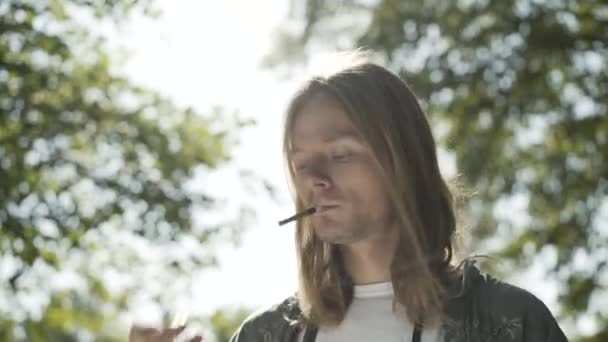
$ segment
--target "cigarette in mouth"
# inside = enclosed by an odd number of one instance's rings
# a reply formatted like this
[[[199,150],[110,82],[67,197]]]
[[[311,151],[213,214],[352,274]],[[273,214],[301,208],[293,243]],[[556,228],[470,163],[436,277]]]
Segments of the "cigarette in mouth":
[[[285,224],[298,219],[305,216],[310,215],[316,212],[316,208],[315,207],[311,207],[307,209],[288,218],[280,221],[278,222],[279,226],[281,226]]]

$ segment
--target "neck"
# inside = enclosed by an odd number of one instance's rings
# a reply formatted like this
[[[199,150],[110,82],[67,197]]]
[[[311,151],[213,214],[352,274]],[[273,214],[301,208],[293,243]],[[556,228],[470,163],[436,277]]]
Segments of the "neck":
[[[355,285],[360,285],[390,281],[391,279],[391,264],[398,242],[398,233],[397,229],[392,229],[387,234],[346,245],[341,245],[340,250],[343,257],[345,268]]]

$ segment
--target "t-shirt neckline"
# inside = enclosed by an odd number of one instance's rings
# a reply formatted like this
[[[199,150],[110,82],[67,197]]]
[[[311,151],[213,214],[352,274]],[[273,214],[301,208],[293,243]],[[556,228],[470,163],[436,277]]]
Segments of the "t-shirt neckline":
[[[388,281],[386,282],[376,283],[361,285],[354,285],[354,292],[353,294],[354,298],[373,298],[390,297],[393,295],[393,291],[392,282]]]

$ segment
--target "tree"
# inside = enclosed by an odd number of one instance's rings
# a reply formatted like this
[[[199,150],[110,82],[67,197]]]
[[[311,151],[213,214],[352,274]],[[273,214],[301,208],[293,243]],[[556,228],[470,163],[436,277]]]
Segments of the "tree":
[[[252,312],[250,309],[242,307],[240,308],[225,308],[216,310],[210,318],[210,321],[213,334],[215,338],[215,342],[229,342],[231,337],[235,333],[242,323]]]
[[[112,0],[30,1],[4,0],[0,7],[0,339],[38,341],[124,340],[123,330],[116,331],[116,320],[127,306],[133,294],[152,281],[163,284],[183,273],[214,262],[211,244],[214,240],[235,237],[249,213],[244,206],[242,216],[222,218],[219,222],[194,220],[193,212],[211,212],[221,207],[217,199],[188,185],[194,177],[201,177],[230,161],[229,149],[237,142],[232,132],[250,123],[216,109],[205,115],[190,109],[178,108],[159,94],[134,85],[123,77],[112,72],[113,63],[102,36],[83,23],[81,19],[120,24],[136,11],[155,12],[150,1]],[[153,278],[143,269],[151,263],[158,263]],[[149,296],[158,301],[167,300],[157,291]]]
[[[467,219],[473,229],[473,247],[503,260],[500,264],[486,266],[510,275],[528,266],[542,254],[548,276],[562,284],[559,296],[561,321],[574,322],[584,316],[594,322],[594,329],[579,340],[596,341],[608,339],[608,317],[605,312],[606,290],[608,286],[607,252],[608,240],[608,117],[606,101],[608,97],[608,4],[604,1],[407,1],[393,0],[367,1],[309,1],[292,3],[291,16],[283,27],[275,53],[268,58],[267,65],[281,65],[280,60],[301,61],[310,53],[324,48],[341,49],[365,47],[377,52],[383,62],[407,81],[421,100],[435,128],[440,145],[453,153],[463,181],[476,192],[467,202]]]

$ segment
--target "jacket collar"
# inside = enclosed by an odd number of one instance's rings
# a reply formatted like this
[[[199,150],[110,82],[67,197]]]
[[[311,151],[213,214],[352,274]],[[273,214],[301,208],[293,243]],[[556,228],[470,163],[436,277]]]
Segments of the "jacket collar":
[[[454,299],[462,297],[468,294],[475,286],[481,278],[483,278],[479,270],[475,265],[477,261],[477,257],[475,256],[464,259],[457,267],[458,273],[460,274],[459,279],[452,284],[448,289],[448,299]]]

